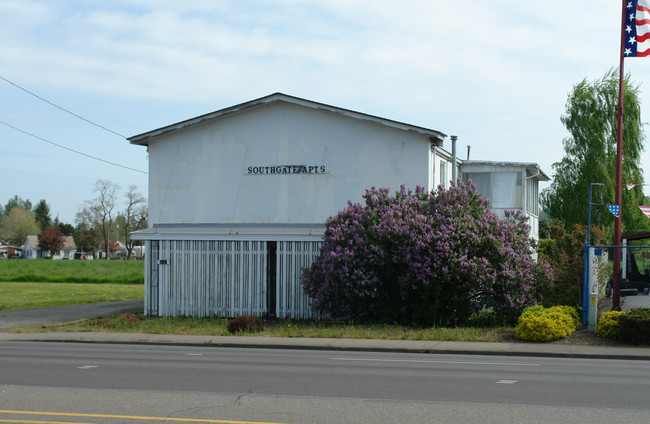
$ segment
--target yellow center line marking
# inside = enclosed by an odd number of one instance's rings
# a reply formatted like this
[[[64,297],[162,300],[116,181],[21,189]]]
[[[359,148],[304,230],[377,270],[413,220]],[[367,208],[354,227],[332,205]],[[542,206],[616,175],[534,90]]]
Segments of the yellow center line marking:
[[[20,420],[0,419],[0,423],[26,424],[98,424],[96,423],[89,423],[75,422],[71,422],[47,421],[25,420]]]
[[[191,422],[202,423],[229,424],[286,424],[282,423],[263,422],[222,420],[204,419],[181,418],[159,417],[136,416],[120,415],[94,414],[72,413],[47,412],[37,411],[26,411],[4,410],[0,410],[0,414],[10,414],[52,416],[80,417],[93,418],[131,419],[159,421]],[[0,419],[0,422],[13,423],[22,423],[61,424],[70,424],[70,422],[38,421],[22,420],[14,420]],[[74,424],[90,424],[88,423],[79,423],[75,422]]]

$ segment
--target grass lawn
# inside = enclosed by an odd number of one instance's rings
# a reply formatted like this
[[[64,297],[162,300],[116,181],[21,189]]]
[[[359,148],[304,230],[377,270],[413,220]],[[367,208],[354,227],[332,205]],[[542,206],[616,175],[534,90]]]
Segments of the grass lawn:
[[[68,283],[102,283],[125,284],[144,284],[144,261],[138,260],[83,260],[53,260],[39,259],[33,260],[19,259],[17,260],[0,260],[0,282],[45,282]]]
[[[0,282],[0,311],[58,306],[138,299],[144,298],[144,286],[135,284],[101,284],[97,283],[91,284],[68,283]]]

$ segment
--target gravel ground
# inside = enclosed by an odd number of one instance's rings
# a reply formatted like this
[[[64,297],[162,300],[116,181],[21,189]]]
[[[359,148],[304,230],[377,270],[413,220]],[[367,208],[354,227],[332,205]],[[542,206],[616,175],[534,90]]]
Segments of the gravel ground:
[[[584,330],[578,330],[571,335],[563,339],[550,342],[552,344],[575,345],[611,346],[625,346],[627,345],[618,341],[599,337],[595,333]],[[515,337],[514,331],[506,332],[501,336],[501,342],[520,343],[532,343],[536,344],[540,342],[520,340]]]
[[[550,343],[558,344],[581,345],[610,346],[624,346],[627,345],[619,341],[614,340],[600,337],[595,334],[595,332],[589,332],[585,330],[579,330],[564,339],[561,339]]]

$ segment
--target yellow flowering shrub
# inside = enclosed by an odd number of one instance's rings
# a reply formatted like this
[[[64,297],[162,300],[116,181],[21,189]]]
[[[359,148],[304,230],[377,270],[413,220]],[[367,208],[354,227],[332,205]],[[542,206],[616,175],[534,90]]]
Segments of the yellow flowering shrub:
[[[560,307],[544,308],[541,306],[535,306],[530,308],[526,308],[521,315],[515,328],[515,335],[518,339],[533,341],[546,342],[560,339],[566,337],[574,332],[580,321],[577,312],[574,308],[562,306]]]
[[[619,339],[620,321],[620,316],[624,313],[620,311],[608,311],[610,312],[605,312],[600,315],[597,326],[596,333],[599,337],[614,339]]]
[[[571,319],[575,328],[579,327],[581,324],[581,320],[577,308],[566,305],[561,305],[559,306],[555,306],[548,308],[550,311],[554,311],[562,313],[568,315]]]

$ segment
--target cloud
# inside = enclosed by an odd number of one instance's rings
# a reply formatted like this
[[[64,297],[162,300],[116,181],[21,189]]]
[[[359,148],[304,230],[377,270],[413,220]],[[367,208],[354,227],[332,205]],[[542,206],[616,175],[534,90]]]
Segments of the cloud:
[[[488,8],[473,7],[460,12],[457,6],[412,2],[374,2],[372,8],[365,2],[312,2],[298,1],[227,3],[219,7],[208,7],[205,2],[191,2],[181,8],[170,2],[143,1],[134,3],[142,9],[108,10],[102,8],[76,13],[63,19],[55,13],[48,27],[64,24],[68,29],[57,34],[47,46],[12,49],[9,55],[15,60],[27,59],[37,69],[48,66],[52,83],[66,85],[71,89],[139,98],[204,100],[224,94],[232,95],[243,86],[259,92],[271,85],[282,88],[295,86],[296,80],[332,82],[327,90],[345,94],[352,85],[385,87],[391,79],[400,80],[403,85],[417,86],[419,80],[436,79],[445,85],[464,76],[466,80],[485,80],[485,85],[509,87],[529,74],[514,66],[495,49],[524,37],[514,37],[502,30]],[[480,28],[466,24],[481,21]],[[29,58],[24,57],[26,51],[32,51]]]
[[[561,140],[567,135],[559,120],[571,87],[585,77],[598,78],[618,62],[620,5],[608,0],[527,2],[512,0],[450,2],[411,0],[325,0],[224,0],[216,1],[126,0],[70,2],[59,0],[6,0],[0,3],[0,45],[4,59],[0,74],[36,90],[117,128],[122,133],[141,132],[277,91],[459,135],[463,144],[472,144],[472,157],[489,160],[538,161],[546,171],[563,155]],[[650,70],[650,61],[625,63],[639,82]],[[90,133],[68,138],[83,146]],[[124,141],[119,153],[126,157],[134,148]],[[70,133],[64,129],[53,141],[67,140]],[[644,104],[650,104],[650,95],[643,94]],[[40,119],[24,122],[38,126]]]

